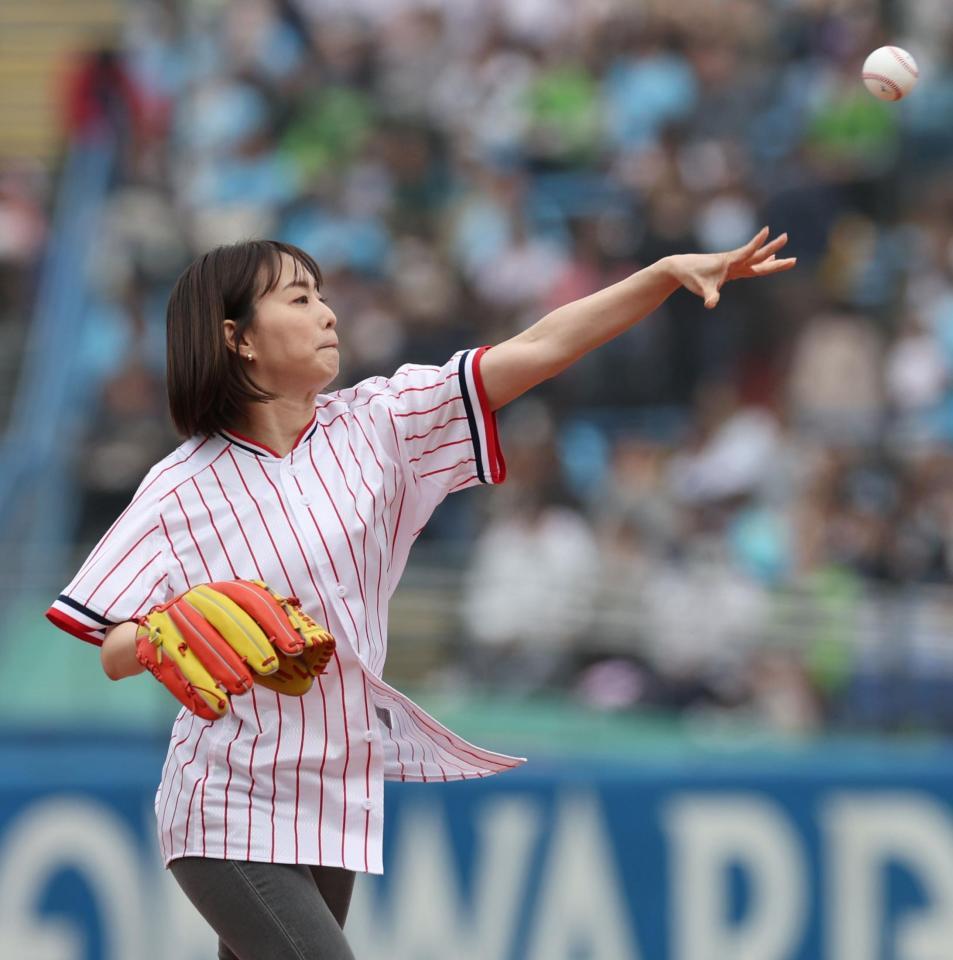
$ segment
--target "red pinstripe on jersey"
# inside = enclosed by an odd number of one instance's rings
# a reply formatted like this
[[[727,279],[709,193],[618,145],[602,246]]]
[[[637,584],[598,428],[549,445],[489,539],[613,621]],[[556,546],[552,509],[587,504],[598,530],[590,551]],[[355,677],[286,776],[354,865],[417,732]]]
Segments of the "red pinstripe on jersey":
[[[369,860],[368,856],[369,840],[370,810],[365,809],[364,840],[364,867],[365,873],[369,868]],[[366,674],[362,673],[363,697],[365,726],[368,730],[372,729],[371,725]],[[365,771],[365,796],[370,797],[372,792],[371,790],[370,777],[372,752],[369,746],[367,753]]]
[[[97,646],[102,645],[101,628],[92,629],[81,621],[65,613],[60,609],[53,607],[45,615],[54,625],[80,639]],[[141,603],[131,615],[134,618],[152,602],[160,603],[158,595],[159,588],[168,577],[163,573],[148,592]]]
[[[376,588],[375,610],[378,628],[378,636],[382,645],[386,643],[381,618],[381,608],[382,602],[380,590],[385,557],[381,538],[375,538],[378,546],[379,561]],[[358,468],[361,484],[371,497],[372,505],[372,528],[378,521],[378,500],[377,495],[367,482],[361,462],[348,435],[347,446],[350,454]],[[359,419],[355,417],[355,423],[364,440],[371,455],[381,472],[381,483],[384,484],[384,469]],[[382,495],[381,517],[383,517],[383,510],[384,496]]]
[[[181,459],[177,455],[168,465],[165,460],[152,469],[132,500],[110,527],[80,569],[73,584],[77,583],[84,576],[90,566],[110,542],[111,536],[114,530],[123,520],[130,509],[142,500],[146,495],[165,474],[179,466],[185,464],[203,448],[209,438],[196,438],[183,445],[176,453],[182,453]],[[190,451],[186,454],[185,449],[191,447]]]
[[[467,420],[466,415],[463,415],[450,418],[442,423],[435,425],[425,432],[421,434],[412,434],[405,437],[408,441],[427,438],[433,433],[449,426],[454,423]],[[472,441],[472,437],[468,436],[460,439],[464,442]]]
[[[192,528],[190,517],[183,504],[177,490],[174,490],[173,494],[178,505],[185,520],[189,538],[196,552],[201,560],[203,569],[206,576],[203,582],[210,582],[214,579],[199,542],[196,538]]]
[[[210,460],[191,472],[173,485],[169,489],[162,493],[159,499],[160,503],[176,493],[179,488],[184,486],[191,482],[194,478],[201,475],[204,471],[209,469],[230,450],[226,449],[218,450]],[[210,448],[214,451],[216,448]]]
[[[295,859],[297,860],[299,848],[298,837],[298,819],[300,807],[300,780],[301,764],[304,752],[305,735],[306,725],[306,715],[304,707],[304,700],[299,698],[301,729],[298,756],[295,773],[294,827],[294,841]]]
[[[250,692],[257,730],[253,738],[249,758],[249,773],[248,808],[248,823],[247,836],[246,859],[251,859],[252,829],[253,793],[255,785],[254,762],[255,749],[262,734],[261,722],[258,710],[256,691],[253,687]]]
[[[321,542],[325,554],[335,581],[340,582],[337,568],[321,527],[318,522],[309,504],[306,511]],[[359,632],[353,613],[349,605],[344,601],[345,608],[355,634],[355,646],[359,649],[360,645]],[[304,552],[295,532],[295,540],[304,557]],[[317,466],[314,470],[317,474]]]
[[[275,693],[277,720],[277,737],[272,768],[271,822],[271,861],[274,862],[275,840],[275,821],[277,786],[277,767],[282,731],[282,716],[283,712],[279,699],[279,694]]]
[[[406,490],[402,490],[394,528],[394,536],[396,537],[400,530],[400,524],[403,512],[404,500],[405,500]],[[390,563],[388,567],[388,572],[390,572]]]
[[[141,544],[144,539],[158,529],[158,524],[151,527],[137,540],[129,548],[103,576],[86,598],[85,603],[87,607],[98,590],[103,584],[129,555]],[[84,579],[81,575],[80,580]]]
[[[452,465],[425,472],[420,474],[421,477],[428,477],[443,473],[450,470],[456,470],[460,467],[471,463],[475,463],[475,458],[468,458],[459,461]]]
[[[193,476],[192,481],[194,487],[216,536],[229,567],[233,580],[238,578],[235,568],[229,556],[227,548],[215,522],[214,516],[209,508],[207,503],[195,478]],[[209,469],[214,470],[214,465]]]
[[[365,602],[363,584],[358,567],[354,546],[350,538],[338,507],[314,459],[313,451],[309,450],[312,466],[341,529],[352,563],[362,602]],[[322,534],[322,542],[336,578],[339,575],[330,552]],[[357,508],[356,498],[354,498],[355,509],[364,529],[364,535],[366,540],[366,525]],[[345,487],[353,498],[353,493],[348,486],[342,470],[341,472]],[[309,513],[314,517],[313,511],[309,508]],[[320,530],[316,520],[314,525]]]
[[[459,398],[452,397],[434,406],[421,410],[412,410],[396,413],[395,416],[400,417],[411,417],[422,416],[436,412],[438,410],[442,409],[450,404],[459,402]]]
[[[368,405],[377,397],[389,396],[395,398],[399,398],[408,392],[425,391],[436,389],[446,384],[452,379],[458,375],[458,371],[454,371],[445,378],[435,383],[414,387],[407,387],[395,392],[386,390],[368,391],[361,402],[353,405],[351,412]],[[331,400],[318,404],[316,408],[319,412],[336,401]],[[374,383],[379,382],[381,378],[370,378]],[[350,388],[355,391],[360,388]]]
[[[283,574],[286,588],[292,592],[291,579],[283,563],[281,553],[275,543],[258,502],[251,493],[244,476],[233,454],[229,452],[237,474],[246,493],[253,502],[263,528],[273,549],[275,556]]]
[[[188,585],[188,577],[185,571],[184,565],[169,535],[168,528],[164,519],[162,519],[161,524],[165,538],[169,546],[171,552],[182,574],[182,582]]]
[[[366,604],[366,598],[364,594],[364,584],[367,579],[366,555],[367,545],[367,525],[359,505],[357,497],[347,479],[346,473],[328,436],[326,427],[324,433],[328,449],[337,467],[344,485],[354,505],[354,510],[362,526],[363,531],[361,545],[361,551],[363,559],[363,574],[359,573],[353,543],[348,538],[348,545],[362,602]],[[347,532],[339,511],[320,473],[316,471],[340,524],[342,531],[347,538]]]
[[[261,579],[261,569],[245,530],[244,526],[239,519],[233,503],[229,497],[223,484],[218,474],[215,470],[214,466],[211,466],[211,471],[218,485],[220,492],[228,505],[236,527],[240,534],[254,565],[257,577]]]
[[[188,846],[189,829],[191,818],[192,809],[194,801],[195,793],[200,782],[197,778],[193,783],[187,808],[184,846]],[[204,831],[203,833],[203,850],[204,848]],[[206,766],[206,775],[207,773],[207,764]]]
[[[332,629],[339,643],[332,663],[305,697],[293,699],[259,688],[233,700],[230,714],[210,725],[183,711],[175,723],[156,801],[157,826],[164,859],[192,855],[325,864],[375,872],[381,871],[383,779],[444,780],[485,776],[520,762],[468,744],[380,679],[386,653],[387,604],[425,520],[449,491],[501,479],[504,469],[495,429],[479,377],[480,351],[464,351],[441,367],[405,365],[389,379],[377,377],[317,400],[314,414],[287,457],[235,432],[189,441],[157,466],[49,612],[50,619],[75,635],[96,643],[108,625],[127,619],[201,581],[260,577],[280,591],[298,596],[309,613]]]
[[[409,775],[403,770],[403,779],[419,779],[425,782],[436,777],[447,779],[446,768],[439,755],[437,745],[426,743],[414,737],[411,732],[413,727],[409,717],[397,714],[397,729],[404,741],[410,743],[411,751],[409,763],[413,772]],[[445,751],[439,751],[444,754],[445,759],[449,759],[449,764],[461,778],[466,772],[466,768],[461,765],[458,759]]]
[[[350,734],[345,724],[344,731],[344,741],[345,753],[344,766],[342,772],[342,785],[343,791],[341,841],[341,860],[346,861],[345,842],[347,834],[347,811],[348,799],[347,792],[348,784],[347,773],[350,760]],[[345,687],[343,683],[339,685],[341,699],[342,716],[347,716],[347,708],[345,700]],[[336,649],[333,656],[340,674],[341,672],[339,655]]]
[[[146,569],[150,567],[159,556],[157,551],[139,568],[133,576],[119,592],[106,608],[103,612],[103,616],[108,618],[111,611],[120,601]]]
[[[318,779],[319,785],[319,802],[317,832],[318,858],[318,863],[324,863],[323,854],[323,842],[324,787],[325,781],[324,776],[327,759],[329,741],[328,734],[328,725],[327,702],[324,687],[324,677],[318,677],[318,687],[321,694],[323,727],[324,732],[323,747]]]
[[[232,747],[242,732],[244,721],[239,719],[232,737],[226,750],[226,764],[228,773],[224,789],[223,824],[223,859],[228,859],[228,793],[231,783],[233,775],[233,770],[231,764],[231,751]]]
[[[202,834],[202,855],[206,856],[206,833],[205,810],[205,787],[209,772],[209,764],[208,757],[206,757],[206,763],[205,774],[202,780],[202,787],[200,801],[201,822]]]
[[[154,584],[154,577],[165,571],[168,565],[161,553],[156,554],[158,527],[162,522],[158,501],[181,483],[187,483],[192,475],[201,471],[223,451],[211,450],[205,439],[193,438],[152,469],[127,507],[106,533],[68,587],[45,614],[54,623],[93,643],[102,643],[106,626],[128,619],[142,606],[148,584]],[[88,576],[94,577],[98,583],[93,595],[81,599],[79,583]],[[165,597],[155,599],[169,599],[168,590]],[[71,619],[67,622],[59,614]]]
[[[170,847],[172,842],[171,837],[175,824],[178,807],[185,781],[185,771],[195,760],[203,737],[211,725],[211,723],[206,723],[201,728],[198,737],[195,742],[191,757],[179,769],[179,785],[170,820],[169,832],[170,834]],[[187,847],[188,816],[184,827],[186,834],[185,843],[182,845]]]
[[[158,589],[167,578],[167,574],[163,573],[153,586],[151,590],[147,593],[143,600],[133,613],[131,617],[135,618],[146,609],[151,607],[153,601],[156,597]]]
[[[448,441],[435,447],[425,450],[417,456],[410,459],[409,463],[415,463],[420,461],[425,456],[436,452],[447,447],[471,442],[470,437]]]
[[[163,785],[174,782],[175,775],[180,769],[180,760],[179,749],[188,741],[192,734],[197,718],[192,714],[188,714],[189,720],[189,728],[185,736],[174,742],[168,756],[163,772],[161,781]],[[160,796],[164,796],[163,810],[159,820],[159,830],[164,840],[167,821],[166,817],[172,789],[162,791]],[[163,842],[162,847],[171,847],[171,823],[168,828],[168,846]],[[180,713],[177,723],[185,716]],[[176,732],[174,727],[172,736],[175,737]],[[175,770],[171,769],[174,762]]]

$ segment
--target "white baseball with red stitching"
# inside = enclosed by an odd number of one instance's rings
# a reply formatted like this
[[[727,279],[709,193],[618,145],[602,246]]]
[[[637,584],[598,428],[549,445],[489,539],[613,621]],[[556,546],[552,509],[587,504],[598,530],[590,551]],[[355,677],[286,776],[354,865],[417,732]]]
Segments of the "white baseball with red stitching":
[[[919,71],[915,60],[911,54],[902,48],[894,46],[884,46],[872,52],[863,65],[862,78],[867,89],[875,96],[882,100],[891,101],[899,100],[911,92],[917,83],[919,76]]]

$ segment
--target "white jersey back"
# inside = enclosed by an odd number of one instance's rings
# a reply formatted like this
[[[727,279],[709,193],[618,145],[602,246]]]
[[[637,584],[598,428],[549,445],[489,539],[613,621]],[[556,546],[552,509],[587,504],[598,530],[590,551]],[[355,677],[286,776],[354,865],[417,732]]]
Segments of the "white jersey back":
[[[380,679],[386,657],[388,604],[418,533],[447,492],[504,479],[505,468],[479,376],[483,348],[459,352],[444,367],[405,365],[391,378],[374,378],[317,400],[314,416],[286,457],[233,432],[190,440],[151,470],[131,502],[47,613],[50,620],[80,638],[101,644],[105,627],[130,619],[200,583],[239,578],[262,578],[278,591],[299,597],[305,610],[330,629],[339,643],[329,668],[305,697],[283,696],[261,687],[232,700],[232,712],[212,723],[182,709],[175,723],[155,805],[164,862],[186,855],[332,865],[360,871],[382,871],[383,779],[446,780],[486,776],[523,761],[472,746]]]

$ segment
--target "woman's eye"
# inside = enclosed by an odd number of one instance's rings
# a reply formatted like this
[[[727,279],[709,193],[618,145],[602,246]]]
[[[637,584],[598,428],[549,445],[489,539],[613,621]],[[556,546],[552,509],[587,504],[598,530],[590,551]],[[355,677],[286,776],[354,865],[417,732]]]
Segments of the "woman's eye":
[[[298,303],[307,303],[308,299],[307,295],[302,295],[294,300],[293,302]]]

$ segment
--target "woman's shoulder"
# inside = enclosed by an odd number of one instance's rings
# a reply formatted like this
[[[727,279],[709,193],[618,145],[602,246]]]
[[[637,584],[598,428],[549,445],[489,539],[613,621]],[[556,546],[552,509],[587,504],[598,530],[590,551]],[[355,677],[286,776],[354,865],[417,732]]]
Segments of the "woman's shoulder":
[[[367,406],[377,399],[386,398],[391,392],[391,379],[383,376],[371,376],[360,381],[353,385],[318,395],[315,401],[319,419],[323,421],[335,418],[346,412]]]
[[[332,416],[347,408],[357,408],[370,403],[377,398],[385,402],[390,398],[395,399],[413,390],[426,389],[429,384],[438,380],[445,375],[448,365],[441,366],[411,363],[404,363],[398,369],[388,376],[378,375],[370,376],[351,386],[317,396],[316,405],[319,411],[332,411]]]
[[[180,484],[207,467],[222,450],[223,442],[220,438],[197,435],[186,440],[151,467],[143,479],[136,493],[136,498],[146,498],[154,501],[160,499]]]

